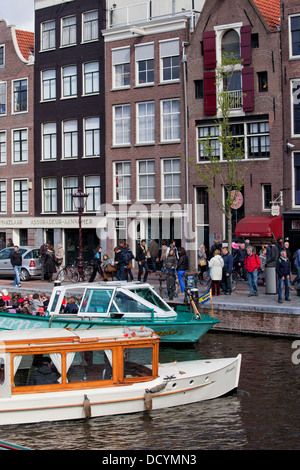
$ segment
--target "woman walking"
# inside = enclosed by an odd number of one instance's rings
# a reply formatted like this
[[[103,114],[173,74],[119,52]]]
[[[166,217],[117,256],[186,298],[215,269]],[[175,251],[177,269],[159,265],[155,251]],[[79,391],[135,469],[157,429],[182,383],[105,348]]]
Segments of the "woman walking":
[[[209,262],[210,274],[210,275],[212,282],[212,295],[215,296],[216,292],[218,297],[220,294],[220,283],[222,279],[223,270],[224,262],[223,258],[220,255],[220,251],[221,250],[217,249],[214,251],[214,255]]]

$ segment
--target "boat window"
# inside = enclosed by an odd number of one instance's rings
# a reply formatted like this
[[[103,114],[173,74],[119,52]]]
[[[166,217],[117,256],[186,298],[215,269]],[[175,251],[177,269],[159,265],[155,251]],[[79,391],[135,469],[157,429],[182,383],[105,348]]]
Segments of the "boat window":
[[[56,291],[52,304],[50,307],[49,311],[52,312],[54,312],[56,308],[61,292],[62,291]]]
[[[146,313],[150,314],[152,313],[152,309],[151,309],[139,302],[132,298],[124,292],[120,291],[116,291],[114,298],[114,300],[121,313]]]
[[[152,377],[153,353],[153,348],[147,347],[145,348],[124,348],[124,378],[141,377]]]
[[[87,289],[81,304],[80,312],[86,313],[90,313],[94,312],[99,313],[103,313],[107,311],[112,295],[114,289]]]
[[[61,356],[58,352],[53,354],[22,355],[14,356],[14,386],[17,387],[40,385],[59,384],[61,381]]]
[[[139,289],[134,289],[134,293],[138,295],[142,298],[156,306],[165,311],[170,311],[170,307],[152,290],[147,288],[137,288]]]
[[[0,357],[0,386],[4,383],[5,377],[5,372],[4,359]]]
[[[67,379],[69,383],[75,383],[77,382],[107,380],[112,379],[112,350],[88,350],[90,351],[71,352],[67,354]]]

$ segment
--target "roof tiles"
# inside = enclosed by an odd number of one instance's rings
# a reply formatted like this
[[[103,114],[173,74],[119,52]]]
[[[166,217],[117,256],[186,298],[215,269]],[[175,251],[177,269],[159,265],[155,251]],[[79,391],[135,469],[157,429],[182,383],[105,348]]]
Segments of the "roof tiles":
[[[34,33],[26,31],[15,29],[17,41],[22,55],[27,61],[31,53],[34,53]]]
[[[280,0],[254,0],[254,2],[257,6],[261,12],[271,29],[276,30],[280,24]]]

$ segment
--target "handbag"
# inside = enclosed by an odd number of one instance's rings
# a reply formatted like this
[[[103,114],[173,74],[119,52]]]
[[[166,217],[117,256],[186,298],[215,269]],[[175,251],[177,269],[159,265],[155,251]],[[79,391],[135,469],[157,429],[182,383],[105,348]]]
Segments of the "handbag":
[[[206,261],[204,260],[200,260],[199,264],[201,265],[199,266],[206,266]]]

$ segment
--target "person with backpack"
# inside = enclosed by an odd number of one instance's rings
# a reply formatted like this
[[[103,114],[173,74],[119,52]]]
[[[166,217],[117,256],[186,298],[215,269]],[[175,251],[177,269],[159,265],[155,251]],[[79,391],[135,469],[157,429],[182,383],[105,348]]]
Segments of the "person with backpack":
[[[127,282],[128,280],[128,275],[130,278],[132,282],[134,279],[131,269],[132,269],[132,259],[134,259],[134,256],[132,252],[127,243],[125,243],[123,252],[125,263],[126,261],[126,272]]]
[[[259,257],[256,253],[253,252],[253,247],[250,245],[248,245],[246,251],[247,252],[245,258],[244,265],[248,275],[248,278],[250,293],[247,297],[254,296],[258,296],[257,279],[258,281],[258,271],[261,265]]]

